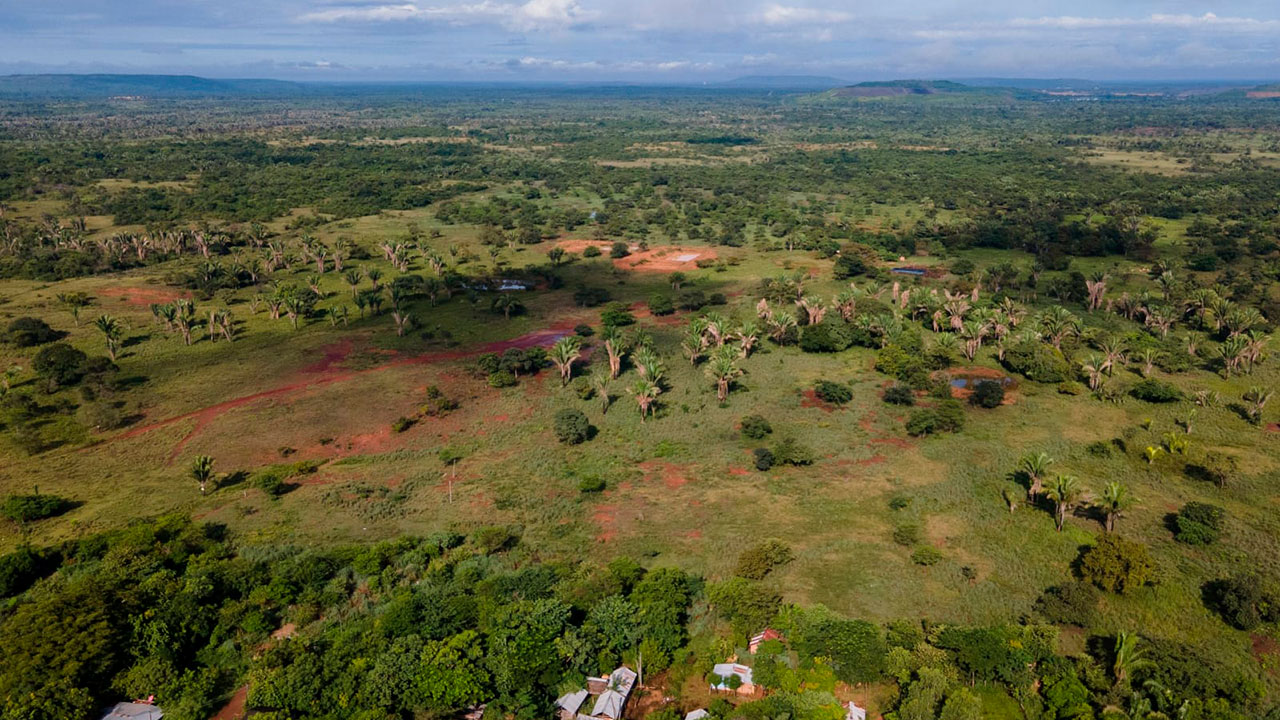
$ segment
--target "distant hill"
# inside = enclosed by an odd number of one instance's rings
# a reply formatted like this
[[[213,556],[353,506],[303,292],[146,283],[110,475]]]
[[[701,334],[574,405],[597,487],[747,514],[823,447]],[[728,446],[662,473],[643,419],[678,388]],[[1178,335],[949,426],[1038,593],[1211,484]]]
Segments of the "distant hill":
[[[292,82],[273,80],[239,79],[222,80],[180,75],[130,75],[108,74],[80,75],[66,74],[0,75],[0,97],[19,98],[94,98],[129,97],[191,97],[245,95],[281,95],[307,92],[307,86]]]
[[[824,76],[790,75],[755,75],[736,78],[722,83],[715,83],[719,87],[778,89],[828,89],[846,84],[846,82],[834,77]]]
[[[827,95],[834,98],[874,98],[908,96],[954,95],[965,94],[996,95],[1006,95],[1014,91],[1014,88],[989,86],[979,87],[944,80],[896,80],[892,81],[869,81],[830,90]]]

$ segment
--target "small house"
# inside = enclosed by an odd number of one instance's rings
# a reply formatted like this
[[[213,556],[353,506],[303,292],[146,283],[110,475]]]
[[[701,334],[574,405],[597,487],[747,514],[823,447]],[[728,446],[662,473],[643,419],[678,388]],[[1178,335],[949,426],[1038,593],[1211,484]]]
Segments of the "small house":
[[[626,667],[618,667],[610,675],[601,677],[591,677],[587,679],[587,688],[567,693],[556,700],[557,716],[559,720],[620,720],[627,701],[637,681],[637,673]],[[590,715],[582,709],[587,707],[587,701],[594,695],[595,699],[591,706]]]
[[[767,641],[781,639],[782,637],[781,633],[771,628],[766,629],[750,638],[749,645],[749,652],[753,655],[757,653],[760,645]]]
[[[847,705],[847,712],[844,720],[866,720],[867,713],[865,709],[858,706],[851,700]]]
[[[156,705],[144,702],[121,702],[106,711],[100,720],[161,720],[164,712]]]
[[[683,720],[701,720],[709,715],[708,709],[703,708],[696,709],[686,714]]]
[[[744,665],[733,663],[721,663],[714,666],[712,670],[711,690],[734,691],[741,695],[752,695],[755,691],[753,680],[752,669]]]
[[[579,710],[589,696],[589,691],[583,688],[578,691],[566,694],[557,699],[555,703],[558,710],[558,717],[562,720],[574,720],[577,716]]]

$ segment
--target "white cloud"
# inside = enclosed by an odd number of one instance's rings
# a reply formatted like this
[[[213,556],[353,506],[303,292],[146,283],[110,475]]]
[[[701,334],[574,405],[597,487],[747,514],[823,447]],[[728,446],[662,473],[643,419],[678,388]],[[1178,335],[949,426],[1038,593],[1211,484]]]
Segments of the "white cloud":
[[[848,12],[833,10],[775,4],[767,5],[757,16],[756,20],[764,25],[777,26],[814,25],[819,24],[842,23],[852,20],[853,15]]]
[[[458,25],[497,24],[507,29],[521,31],[564,28],[591,20],[595,14],[581,8],[576,0],[532,0],[519,4],[482,0],[481,2],[434,6],[427,6],[410,3],[394,5],[348,6],[316,11],[302,15],[299,20],[310,23],[423,21]]]
[[[1219,29],[1233,31],[1270,31],[1280,28],[1280,21],[1238,17],[1220,17],[1211,12],[1199,16],[1184,14],[1155,14],[1142,18],[1117,18],[1064,16],[1033,18],[1014,18],[1007,24],[1012,27],[1053,28],[1068,30],[1085,30],[1103,28],[1173,28],[1196,29]]]

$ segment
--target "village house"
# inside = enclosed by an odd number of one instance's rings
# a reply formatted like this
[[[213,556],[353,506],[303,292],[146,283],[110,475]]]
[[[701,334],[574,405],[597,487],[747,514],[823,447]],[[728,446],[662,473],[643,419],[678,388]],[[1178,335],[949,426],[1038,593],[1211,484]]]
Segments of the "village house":
[[[750,638],[748,649],[750,654],[754,655],[758,652],[760,645],[769,640],[777,640],[782,638],[782,634],[771,628],[766,629]]]
[[[161,720],[163,716],[163,711],[155,705],[147,702],[120,702],[106,711],[100,720]]]
[[[591,719],[598,720],[620,720],[624,711],[626,703],[637,681],[637,672],[625,667],[619,667],[608,676],[588,678],[587,687],[567,694],[557,699],[556,703],[559,720]],[[581,712],[592,695],[595,699],[589,714]]]
[[[712,670],[711,685],[711,690],[730,691],[735,691],[740,695],[753,695],[756,689],[753,683],[752,669],[745,665],[729,662],[715,665]]]

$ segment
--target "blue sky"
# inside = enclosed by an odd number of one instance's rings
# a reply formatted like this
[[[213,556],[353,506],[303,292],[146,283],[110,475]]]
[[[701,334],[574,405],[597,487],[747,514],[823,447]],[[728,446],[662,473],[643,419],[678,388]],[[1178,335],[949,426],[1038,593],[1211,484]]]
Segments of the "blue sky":
[[[0,72],[152,72],[313,80],[419,80],[700,82],[763,74],[828,75],[851,81],[908,77],[1069,77],[1099,79],[1280,79],[1280,1],[1258,0],[1227,2],[1053,0],[1049,2],[994,0],[899,0],[895,2],[837,2],[816,0],[225,0],[0,0]]]

